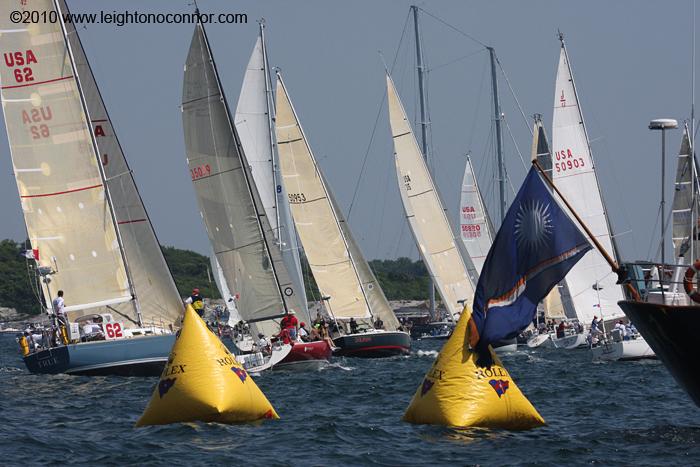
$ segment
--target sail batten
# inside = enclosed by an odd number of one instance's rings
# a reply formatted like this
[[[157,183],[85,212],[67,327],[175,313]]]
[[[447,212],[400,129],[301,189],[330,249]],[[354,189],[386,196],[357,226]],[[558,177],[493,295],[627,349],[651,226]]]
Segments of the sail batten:
[[[615,257],[617,252],[612,238],[595,168],[566,50],[562,39],[555,91],[552,127],[552,177],[557,187],[587,225],[601,245]],[[607,320],[625,316],[616,302],[624,299],[622,288],[616,284],[616,277],[601,254],[596,250],[582,258],[570,271],[565,279],[577,316],[581,322],[590,323],[594,315]]]
[[[393,138],[397,176],[403,207],[421,256],[438,290],[449,315],[454,317],[462,311],[461,301],[472,301],[474,293],[473,279],[469,275],[468,265],[472,263],[460,240],[456,239],[414,135],[407,117],[390,76],[387,76],[390,124]]]

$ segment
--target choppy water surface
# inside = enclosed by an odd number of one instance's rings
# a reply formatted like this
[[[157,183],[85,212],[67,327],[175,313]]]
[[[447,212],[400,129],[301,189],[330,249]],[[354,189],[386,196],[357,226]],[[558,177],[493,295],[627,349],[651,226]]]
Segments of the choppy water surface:
[[[349,465],[470,465],[569,465],[574,464],[657,465],[700,464],[700,412],[659,362],[593,364],[587,351],[526,350],[504,357],[504,364],[549,425],[529,432],[462,430],[404,424],[400,419],[412,395],[442,344],[435,342],[416,342],[410,356],[379,360],[339,359],[323,371],[304,373],[267,373],[255,378],[282,418],[255,425],[184,424],[136,429],[132,427],[148,401],[156,379],[108,377],[33,376],[28,373],[16,351],[13,337],[0,335],[0,464],[108,464]]]

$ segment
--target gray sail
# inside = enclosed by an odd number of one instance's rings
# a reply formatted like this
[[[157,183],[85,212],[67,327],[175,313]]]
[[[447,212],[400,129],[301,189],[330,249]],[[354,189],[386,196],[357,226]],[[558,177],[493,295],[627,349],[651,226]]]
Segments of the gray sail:
[[[77,32],[73,23],[67,22],[64,27],[73,54],[74,62],[87,107],[105,176],[127,261],[127,266],[133,282],[137,304],[143,324],[167,325],[177,323],[183,311],[182,302],[137,188],[130,168],[127,162],[103,101]],[[129,304],[113,305],[113,308],[124,314],[133,315],[133,307]],[[58,0],[62,12],[69,12],[65,0]]]
[[[227,106],[203,27],[199,23],[195,28],[185,67],[182,103],[183,123],[189,168],[204,223],[212,246],[228,286],[232,293],[240,295],[236,306],[244,320],[263,320],[254,324],[259,332],[269,335],[275,334],[279,328],[271,319],[291,310],[304,313],[305,308],[299,305],[298,296],[286,270],[278,249],[271,247],[274,236],[255,186]]]
[[[690,141],[687,123],[684,129],[681,146],[678,157],[674,195],[672,207],[673,227],[673,241],[675,252],[675,258],[682,264],[688,264],[695,259],[687,257],[690,246],[691,232],[694,218],[697,219],[698,208],[697,179],[697,170]]]

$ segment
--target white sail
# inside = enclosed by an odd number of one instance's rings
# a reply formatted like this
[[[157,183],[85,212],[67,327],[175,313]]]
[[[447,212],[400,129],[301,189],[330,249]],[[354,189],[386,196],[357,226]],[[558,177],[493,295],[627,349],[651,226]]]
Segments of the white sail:
[[[261,23],[261,33],[256,42],[246,70],[235,115],[235,123],[243,149],[247,159],[267,217],[276,239],[275,245],[280,249],[291,278],[300,297],[299,303],[306,308],[307,302],[299,255],[299,250],[288,200],[279,171],[277,154],[272,125],[274,119],[263,32]]]
[[[327,297],[326,303],[335,318],[371,318],[371,310],[357,270],[328,193],[328,188],[323,181],[319,168],[309,146],[283,83],[278,75],[276,91],[276,130],[282,177],[287,191],[296,228],[317,285],[322,296]]]
[[[467,156],[461,191],[460,204],[460,236],[478,274],[480,274],[487,255],[493,240],[493,233],[473,169],[470,156]]]
[[[459,300],[473,300],[474,286],[468,273],[466,255],[462,254],[459,245],[460,241],[455,238],[447,217],[414,135],[402,104],[398,96],[391,77],[387,75],[388,96],[390,120],[393,139],[398,180],[401,197],[405,212],[422,258],[439,292],[446,309],[453,317],[462,310]]]
[[[10,10],[24,11],[48,17],[56,11],[52,0],[37,0],[25,5],[15,2],[4,2],[0,16],[1,47],[5,65],[0,72],[2,104],[15,175],[31,246],[39,251],[39,265],[55,269],[50,286],[53,295],[60,289],[64,290],[67,310],[77,310],[129,301],[132,294],[95,147],[80,91],[60,22],[41,22],[30,24],[15,24],[10,21]]]
[[[615,255],[615,251],[599,186],[584,124],[565,47],[563,41],[560,56],[556,81],[553,117],[552,143],[553,148],[552,163],[552,177],[557,187],[586,224],[605,250]],[[586,255],[572,268],[566,277],[566,281],[579,321],[590,323],[594,315],[607,320],[625,316],[616,302],[624,299],[622,288],[616,284],[617,277],[611,272],[611,268],[600,253],[596,250]]]
[[[242,319],[236,307],[234,294],[230,290],[227,285],[223,270],[218,262],[216,255],[212,252],[210,259],[210,263],[215,282],[229,314],[228,325],[233,326],[242,320]]]
[[[135,183],[132,173],[123,153],[100,93],[80,40],[73,23],[65,23],[66,35],[72,50],[75,64],[86,103],[104,171],[125,253],[141,317],[143,324],[174,325],[179,319],[183,312],[182,302]],[[133,307],[127,304],[116,307],[126,314],[133,314]],[[65,0],[58,0],[63,13],[68,11]]]
[[[278,249],[272,247],[274,236],[263,207],[229,113],[203,27],[199,23],[195,29],[185,67],[182,104],[185,139],[189,167],[202,215],[210,241],[229,288],[240,295],[236,306],[244,320],[262,320],[254,324],[257,330],[269,336],[280,330],[273,318],[293,309],[304,319],[308,319],[305,307],[301,307],[294,286],[290,280]]]
[[[674,195],[672,207],[673,225],[673,241],[675,252],[675,257],[680,264],[688,264],[694,260],[689,257],[691,231],[693,224],[693,218],[697,219],[698,207],[697,176],[697,168],[694,162],[693,153],[689,138],[687,124],[684,129],[681,146],[678,157]],[[695,183],[695,193],[692,187]],[[695,199],[695,206],[692,205]]]

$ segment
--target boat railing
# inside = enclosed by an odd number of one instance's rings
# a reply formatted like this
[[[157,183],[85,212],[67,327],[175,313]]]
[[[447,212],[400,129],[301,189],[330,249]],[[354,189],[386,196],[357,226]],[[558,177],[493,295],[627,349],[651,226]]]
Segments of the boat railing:
[[[627,270],[627,283],[630,287],[624,287],[626,299],[631,300],[639,300],[646,302],[670,305],[691,305],[692,301],[685,289],[685,279],[689,266],[681,264],[663,264],[645,261],[624,263]],[[698,281],[700,273],[690,280],[690,284],[696,291],[698,288]],[[634,295],[635,291],[638,297]]]

